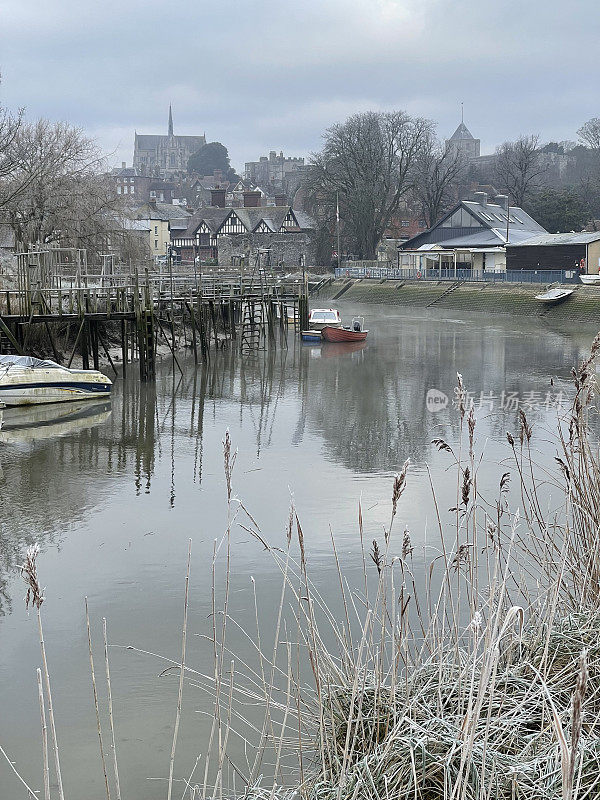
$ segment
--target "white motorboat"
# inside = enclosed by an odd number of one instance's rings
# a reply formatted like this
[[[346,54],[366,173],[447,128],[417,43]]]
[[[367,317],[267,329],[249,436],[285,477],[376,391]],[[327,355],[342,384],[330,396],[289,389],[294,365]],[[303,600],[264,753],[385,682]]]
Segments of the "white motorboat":
[[[555,304],[564,300],[574,293],[574,289],[553,288],[535,296],[536,300],[549,304]]]
[[[600,285],[600,274],[584,274],[579,276],[581,281],[584,285]]]
[[[98,371],[70,369],[59,365],[52,361],[29,356],[7,355],[0,355],[0,403],[10,406],[52,403],[92,398],[109,397],[112,386],[110,379]]]

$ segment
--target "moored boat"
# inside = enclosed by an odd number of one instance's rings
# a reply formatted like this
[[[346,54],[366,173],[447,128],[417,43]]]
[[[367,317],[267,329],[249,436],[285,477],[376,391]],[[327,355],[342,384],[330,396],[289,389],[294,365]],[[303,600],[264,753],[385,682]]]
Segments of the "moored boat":
[[[330,342],[360,342],[366,340],[368,331],[364,329],[364,320],[358,317],[353,319],[351,327],[335,327],[327,326],[322,329],[322,336],[325,341]]]
[[[600,274],[584,274],[580,276],[580,280],[582,284],[587,285],[600,285]]]
[[[339,312],[337,309],[330,308],[326,309],[314,309],[309,312],[309,329],[312,330],[321,331],[325,326],[334,327],[341,327],[342,323],[341,317]]]
[[[49,360],[44,360],[29,356],[0,355],[0,403],[10,406],[52,403],[92,398],[100,398],[109,396],[112,388],[112,381],[97,370],[87,370],[69,369]]]
[[[535,296],[536,300],[549,304],[555,304],[564,300],[574,293],[574,289],[554,288],[546,291]]]

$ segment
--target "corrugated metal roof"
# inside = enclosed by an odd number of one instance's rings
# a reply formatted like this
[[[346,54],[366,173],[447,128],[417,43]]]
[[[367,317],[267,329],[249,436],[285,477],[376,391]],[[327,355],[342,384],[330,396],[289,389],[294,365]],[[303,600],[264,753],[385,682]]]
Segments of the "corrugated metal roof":
[[[588,243],[600,240],[600,232],[582,232],[578,233],[545,234],[533,237],[522,243],[522,246],[542,246],[588,244]],[[515,243],[511,241],[509,245]]]

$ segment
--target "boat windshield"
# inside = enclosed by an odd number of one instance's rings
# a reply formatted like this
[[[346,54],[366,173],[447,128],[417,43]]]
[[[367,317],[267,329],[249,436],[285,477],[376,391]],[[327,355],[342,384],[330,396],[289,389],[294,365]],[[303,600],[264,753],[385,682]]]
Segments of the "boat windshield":
[[[338,322],[338,317],[337,312],[333,311],[312,311],[310,317],[310,319],[315,322]]]
[[[19,367],[37,369],[49,369],[47,368],[63,369],[60,365],[50,360],[41,359],[30,356],[8,355],[0,355],[0,368],[5,367],[17,366]]]

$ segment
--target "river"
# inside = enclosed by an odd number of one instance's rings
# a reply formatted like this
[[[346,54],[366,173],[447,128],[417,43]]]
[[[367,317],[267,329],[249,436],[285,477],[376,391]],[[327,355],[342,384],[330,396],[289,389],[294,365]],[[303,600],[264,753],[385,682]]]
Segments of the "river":
[[[366,346],[302,345],[289,334],[288,346],[250,356],[219,350],[205,369],[184,357],[181,372],[169,357],[158,364],[156,385],[142,385],[133,377],[115,382],[111,404],[96,404],[58,420],[48,412],[39,426],[11,411],[0,434],[0,743],[35,790],[42,789],[40,730],[36,675],[40,660],[35,614],[24,607],[25,586],[17,570],[29,543],[40,543],[38,569],[46,598],[42,610],[66,797],[89,800],[104,798],[88,657],[84,597],[88,598],[106,741],[105,694],[103,679],[102,618],[107,618],[110,642],[179,658],[187,546],[192,538],[192,552],[187,663],[207,673],[212,669],[211,626],[211,565],[214,543],[224,535],[227,513],[222,441],[228,429],[237,455],[232,486],[270,543],[284,545],[291,497],[300,517],[313,578],[326,597],[332,581],[331,532],[336,538],[341,566],[350,583],[361,575],[357,512],[361,501],[366,540],[377,537],[389,520],[392,477],[408,457],[411,462],[407,489],[399,504],[398,526],[409,531],[417,558],[426,563],[424,544],[431,535],[432,516],[427,467],[439,489],[443,508],[452,504],[452,487],[447,485],[448,456],[430,443],[436,436],[456,445],[459,427],[453,401],[458,371],[475,401],[478,443],[486,449],[479,482],[495,486],[507,453],[506,430],[516,430],[519,404],[538,431],[551,431],[568,400],[570,368],[585,355],[596,331],[588,328],[551,329],[542,321],[376,307],[348,308],[338,304],[345,316],[360,310],[370,331]],[[110,654],[122,796],[128,800],[153,800],[165,797],[177,693],[177,672],[159,676],[166,663],[123,647],[111,647]],[[263,624],[271,626],[279,596],[280,579],[261,543],[238,524],[240,516],[233,527],[230,614],[249,626],[252,580],[256,581]],[[206,752],[212,697],[186,684],[175,775],[189,775],[199,754]],[[0,798],[27,797],[4,760],[0,760]],[[243,660],[251,646],[243,635],[232,633],[232,646]],[[540,435],[541,456],[551,460],[556,447],[549,436]]]

